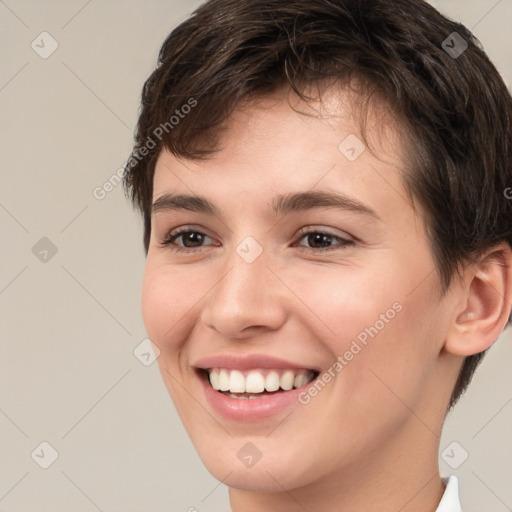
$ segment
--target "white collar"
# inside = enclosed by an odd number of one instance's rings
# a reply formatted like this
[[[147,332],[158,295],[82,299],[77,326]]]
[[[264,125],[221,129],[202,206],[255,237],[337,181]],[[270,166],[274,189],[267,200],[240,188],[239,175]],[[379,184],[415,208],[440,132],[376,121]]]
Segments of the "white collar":
[[[456,476],[452,475],[451,477],[441,479],[446,484],[445,491],[436,512],[462,512],[459,498],[458,481]]]

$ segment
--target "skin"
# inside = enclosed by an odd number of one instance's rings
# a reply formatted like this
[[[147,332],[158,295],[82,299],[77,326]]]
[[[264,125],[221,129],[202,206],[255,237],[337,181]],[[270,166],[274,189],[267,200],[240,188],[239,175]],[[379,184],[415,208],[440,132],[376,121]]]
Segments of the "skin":
[[[142,311],[148,335],[160,350],[159,368],[174,404],[204,464],[214,476],[228,485],[233,512],[269,511],[434,512],[445,489],[438,473],[439,438],[451,392],[465,355],[483,350],[496,339],[506,320],[506,304],[510,302],[510,250],[502,247],[506,266],[487,260],[480,266],[470,266],[444,295],[428,248],[424,219],[411,205],[401,179],[408,161],[396,123],[377,102],[369,110],[367,133],[374,147],[374,155],[368,148],[352,163],[337,148],[350,133],[362,138],[354,94],[335,86],[323,93],[322,102],[308,107],[283,89],[237,108],[221,133],[219,153],[203,162],[178,159],[166,150],[159,155],[154,178],[154,200],[168,192],[201,195],[216,205],[219,215],[173,210],[154,213],[143,284]],[[207,402],[192,364],[200,358],[218,354],[267,354],[309,367],[327,369],[350,348],[352,341],[398,301],[402,308],[316,397],[262,422],[237,422],[220,417]],[[379,218],[353,211],[324,207],[272,216],[268,206],[276,194],[312,191],[341,192],[374,210]],[[160,245],[164,237],[180,226],[208,236],[188,253]],[[263,253],[250,265],[236,253],[236,247],[249,235],[261,245]],[[263,456],[251,469],[243,466],[236,454],[247,442],[255,444]],[[304,228],[332,234],[329,252],[299,232]],[[289,99],[296,108],[322,115],[304,116],[291,109]],[[191,242],[186,236],[176,239],[174,248]],[[343,246],[336,237],[354,241]]]

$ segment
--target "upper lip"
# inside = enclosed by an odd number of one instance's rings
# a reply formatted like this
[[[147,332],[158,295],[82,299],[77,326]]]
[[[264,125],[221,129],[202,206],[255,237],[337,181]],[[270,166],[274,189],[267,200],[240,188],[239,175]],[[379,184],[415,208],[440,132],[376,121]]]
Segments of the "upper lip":
[[[314,368],[275,357],[259,354],[247,355],[245,356],[224,354],[226,355],[221,355],[205,357],[198,360],[192,366],[205,370],[214,368],[218,368],[242,370],[246,370],[259,368],[264,369],[293,369],[298,370],[302,369],[318,371]]]

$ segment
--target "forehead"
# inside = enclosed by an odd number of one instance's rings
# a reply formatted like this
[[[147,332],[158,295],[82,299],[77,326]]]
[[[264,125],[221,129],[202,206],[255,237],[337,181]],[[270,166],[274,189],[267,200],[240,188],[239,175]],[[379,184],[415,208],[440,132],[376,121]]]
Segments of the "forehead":
[[[305,103],[296,94],[284,89],[245,102],[237,107],[218,132],[218,151],[205,161],[183,160],[164,150],[158,158],[154,179],[154,201],[165,192],[213,194],[227,203],[229,199],[254,198],[257,202],[264,195],[275,195],[277,191],[293,193],[317,188],[336,190],[356,198],[371,199],[373,188],[392,195],[406,195],[402,185],[402,173],[405,168],[406,152],[398,125],[384,102],[375,100],[365,104],[365,99],[352,91],[336,87],[322,91],[321,100]]]

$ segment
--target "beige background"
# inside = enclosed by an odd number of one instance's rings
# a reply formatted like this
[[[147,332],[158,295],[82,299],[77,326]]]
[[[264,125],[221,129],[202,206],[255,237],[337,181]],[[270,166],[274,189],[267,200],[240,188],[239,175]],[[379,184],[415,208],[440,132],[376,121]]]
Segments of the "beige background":
[[[171,0],[131,1],[68,1],[0,0],[1,57],[0,80],[2,179],[0,191],[1,251],[0,300],[2,332],[0,363],[0,510],[5,512],[184,511],[228,511],[227,490],[204,470],[172,406],[155,364],[145,367],[132,352],[146,336],[140,314],[140,286],[144,263],[141,223],[117,186],[99,201],[92,192],[110,178],[125,161],[129,153],[142,83],[156,62],[157,51],[169,31],[195,8],[200,2]],[[469,392],[448,419],[440,446],[453,466],[467,451],[470,457],[454,470],[440,457],[441,473],[459,475],[464,512],[512,511],[512,332],[507,333],[497,342],[480,369]],[[512,83],[512,0],[434,1],[436,6],[473,29],[508,82]],[[51,240],[58,251],[41,262],[32,249],[44,236]],[[47,30],[60,46],[45,60],[30,47],[33,39],[44,52],[51,49],[51,40],[36,37]],[[46,470],[37,465],[50,460],[50,449],[38,446],[45,440],[58,452],[58,459]]]

